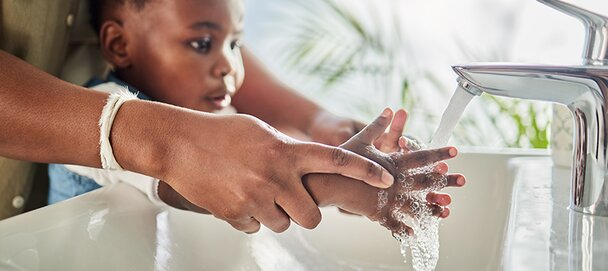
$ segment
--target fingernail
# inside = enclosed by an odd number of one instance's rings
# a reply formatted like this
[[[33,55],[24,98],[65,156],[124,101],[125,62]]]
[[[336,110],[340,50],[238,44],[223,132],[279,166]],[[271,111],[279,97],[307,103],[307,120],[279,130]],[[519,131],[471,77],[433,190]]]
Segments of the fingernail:
[[[381,115],[382,117],[387,118],[390,116],[390,110],[389,108],[385,108]]]
[[[413,229],[409,228],[408,229],[407,227],[406,232],[408,236],[413,236],[414,234],[414,233]]]
[[[388,186],[386,187],[390,187],[394,182],[394,178],[391,174],[386,171],[383,171],[382,176],[382,182]]]
[[[456,183],[461,186],[465,184],[465,179],[462,177],[458,177]]]
[[[449,151],[449,155],[452,157],[456,156],[457,154],[458,153],[456,148],[450,148]]]
[[[404,148],[407,146],[405,137],[401,136],[398,141],[399,147]]]

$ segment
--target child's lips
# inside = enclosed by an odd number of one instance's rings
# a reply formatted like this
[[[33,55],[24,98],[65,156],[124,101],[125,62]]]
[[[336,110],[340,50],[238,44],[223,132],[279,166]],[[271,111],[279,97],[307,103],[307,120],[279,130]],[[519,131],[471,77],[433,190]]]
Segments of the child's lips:
[[[209,97],[206,98],[206,100],[210,102],[216,109],[221,109],[229,105],[231,101],[231,97],[227,94],[224,94],[224,95]]]

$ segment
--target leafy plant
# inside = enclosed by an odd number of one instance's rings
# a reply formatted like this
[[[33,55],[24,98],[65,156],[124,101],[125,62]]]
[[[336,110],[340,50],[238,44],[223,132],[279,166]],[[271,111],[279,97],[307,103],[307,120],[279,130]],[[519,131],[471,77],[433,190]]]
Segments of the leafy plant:
[[[402,47],[407,44],[402,33],[403,22],[397,14],[398,8],[391,7],[396,1],[367,2],[366,7],[357,9],[352,2],[333,0],[312,0],[310,1],[288,1],[293,6],[288,10],[298,10],[297,15],[292,17],[287,27],[294,29],[296,34],[285,39],[278,45],[279,59],[290,69],[320,79],[322,91],[328,92],[338,90],[340,86],[350,82],[365,82],[371,84],[371,90],[366,90],[361,87],[345,91],[347,95],[356,92],[364,92],[368,100],[362,102],[357,110],[365,115],[370,119],[377,114],[377,107],[369,99],[378,96],[385,97],[380,103],[389,104],[391,97],[398,97],[402,107],[418,115],[428,123],[438,123],[437,116],[426,113],[431,111],[419,104],[419,95],[427,95],[411,89],[411,81],[405,74],[403,65],[407,64]],[[484,136],[487,130],[492,129],[498,134],[503,146],[520,147],[547,148],[549,144],[548,137],[548,123],[549,107],[542,104],[514,99],[505,99],[486,95],[481,98],[483,114],[469,115],[464,116],[453,136],[457,143],[468,145],[488,144],[491,140]],[[476,54],[460,43],[463,57],[471,61],[504,61],[506,57],[503,52],[492,51],[484,56]],[[450,89],[455,86],[447,87],[431,73],[426,73],[424,78],[438,89]],[[380,10],[374,7],[381,4],[390,6],[386,9]]]

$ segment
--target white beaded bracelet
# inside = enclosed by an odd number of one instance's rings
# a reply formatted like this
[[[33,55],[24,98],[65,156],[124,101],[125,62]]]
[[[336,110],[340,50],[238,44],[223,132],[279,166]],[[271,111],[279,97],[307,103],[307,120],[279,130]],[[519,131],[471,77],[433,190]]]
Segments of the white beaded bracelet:
[[[103,169],[118,170],[122,170],[122,168],[116,160],[114,156],[112,147],[110,141],[110,134],[113,122],[121,106],[127,101],[137,99],[136,95],[121,87],[117,92],[110,94],[104,107],[99,121],[100,133],[100,156],[102,167]]]

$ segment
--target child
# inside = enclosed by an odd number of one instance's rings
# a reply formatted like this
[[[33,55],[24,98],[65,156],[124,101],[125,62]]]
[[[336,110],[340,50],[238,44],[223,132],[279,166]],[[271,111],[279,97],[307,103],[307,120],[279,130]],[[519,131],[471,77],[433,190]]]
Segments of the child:
[[[92,0],[91,5],[91,18],[94,28],[99,34],[100,48],[104,57],[113,66],[113,72],[109,74],[105,80],[92,79],[86,87],[109,92],[115,91],[119,85],[135,93],[140,99],[157,101],[206,112],[227,110],[232,97],[243,82],[244,70],[239,48],[239,40],[242,29],[242,4],[238,1],[190,1]],[[49,165],[50,189],[48,201],[51,204],[99,188],[99,184],[77,172],[83,173],[82,167],[58,165]],[[103,185],[109,182],[96,180]]]
[[[92,21],[99,34],[101,50],[106,60],[112,64],[113,70],[105,80],[92,80],[88,87],[113,93],[120,85],[137,94],[140,99],[152,100],[206,112],[229,111],[232,98],[243,83],[244,69],[239,44],[242,22],[243,6],[240,0],[184,0],[180,1],[158,0],[107,0],[92,2]],[[177,203],[171,199],[180,198],[169,186],[152,178],[129,172],[113,172],[74,166],[50,165],[49,174],[51,181],[49,203],[53,203],[118,181],[128,182],[145,192],[153,202],[160,204],[164,201],[176,207],[189,206],[183,198]],[[363,203],[374,206],[369,195],[378,191],[359,184],[352,186],[368,196]],[[316,197],[313,182],[309,181],[311,187],[309,191],[318,203],[324,203],[323,199]],[[332,182],[326,181],[318,191],[331,191]],[[345,204],[344,209],[366,215],[372,215]],[[295,124],[293,128],[305,135],[308,131]],[[190,205],[190,209],[203,212],[204,208]],[[250,100],[250,104],[263,104],[263,101]],[[447,195],[439,195],[445,204]],[[281,115],[289,116],[291,112],[281,112]],[[283,227],[272,227],[276,231],[281,231]],[[437,161],[452,157],[444,155]],[[284,125],[287,121],[275,123]],[[319,192],[318,195],[331,195]],[[239,110],[245,106],[236,106]],[[446,215],[443,211],[437,215]],[[160,198],[156,193],[157,186]],[[274,115],[268,118],[276,119]]]

